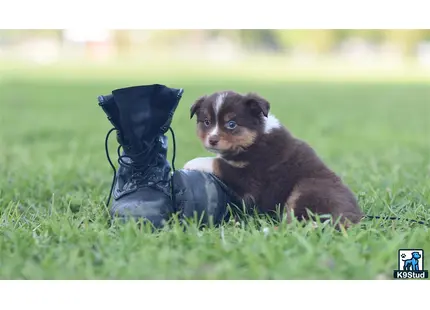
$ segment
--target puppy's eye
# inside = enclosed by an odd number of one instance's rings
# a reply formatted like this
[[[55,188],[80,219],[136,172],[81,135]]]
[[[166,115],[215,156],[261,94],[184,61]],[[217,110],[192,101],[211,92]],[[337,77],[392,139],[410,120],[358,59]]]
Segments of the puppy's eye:
[[[204,120],[204,124],[207,128],[210,124],[210,121],[207,119]]]
[[[237,126],[236,122],[234,121],[230,121],[226,123],[226,127],[229,129],[231,129],[231,130],[236,128]]]

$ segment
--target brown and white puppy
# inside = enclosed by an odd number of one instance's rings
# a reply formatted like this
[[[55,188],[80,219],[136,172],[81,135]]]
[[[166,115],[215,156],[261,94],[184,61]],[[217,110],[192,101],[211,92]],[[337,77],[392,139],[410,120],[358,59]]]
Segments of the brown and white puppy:
[[[339,219],[344,226],[359,222],[363,215],[353,194],[337,175],[327,167],[308,144],[292,136],[288,130],[269,112],[270,106],[268,101],[254,93],[244,95],[231,91],[226,91],[199,98],[191,107],[190,117],[197,116],[197,134],[206,149],[218,155],[214,157],[195,158],[184,165],[184,169],[199,170],[215,174],[222,180],[245,201],[253,201],[260,211],[270,213],[280,206],[290,215],[292,210],[295,216],[301,219],[309,219],[307,209],[314,214],[331,214],[334,222]]]

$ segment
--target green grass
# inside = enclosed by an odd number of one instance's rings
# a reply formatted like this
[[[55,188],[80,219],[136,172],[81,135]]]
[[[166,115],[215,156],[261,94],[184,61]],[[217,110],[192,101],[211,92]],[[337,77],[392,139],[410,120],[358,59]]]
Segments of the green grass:
[[[104,204],[111,183],[111,171],[104,153],[104,139],[110,125],[96,101],[97,95],[109,93],[114,88],[147,83],[161,83],[184,88],[185,93],[173,121],[177,142],[177,169],[191,158],[207,155],[194,135],[194,121],[189,121],[189,105],[200,95],[221,89],[258,92],[271,101],[273,113],[297,136],[309,142],[331,168],[340,174],[357,195],[361,206],[367,214],[393,216],[430,221],[430,87],[424,82],[412,81],[373,82],[308,80],[246,78],[219,74],[213,78],[207,70],[205,75],[186,76],[184,71],[151,75],[140,68],[139,73],[128,71],[94,71],[88,76],[78,69],[34,69],[4,70],[0,79],[0,279],[372,279],[391,278],[397,263],[397,249],[402,248],[422,248],[430,254],[430,235],[428,227],[404,221],[367,220],[343,233],[293,225],[274,230],[272,225],[259,219],[238,227],[228,222],[223,228],[209,228],[201,231],[193,227],[184,233],[177,225],[156,234],[141,231],[132,224],[109,226],[107,210]],[[255,228],[257,224],[269,227],[269,233],[265,234]],[[114,154],[115,142],[112,138],[111,149]]]

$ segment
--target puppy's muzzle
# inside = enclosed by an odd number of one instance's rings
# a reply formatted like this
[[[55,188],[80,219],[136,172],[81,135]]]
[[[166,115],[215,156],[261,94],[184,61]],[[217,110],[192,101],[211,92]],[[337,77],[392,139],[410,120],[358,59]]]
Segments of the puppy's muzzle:
[[[213,135],[209,137],[208,141],[210,145],[211,146],[216,146],[218,144],[219,140],[220,140],[218,135]]]

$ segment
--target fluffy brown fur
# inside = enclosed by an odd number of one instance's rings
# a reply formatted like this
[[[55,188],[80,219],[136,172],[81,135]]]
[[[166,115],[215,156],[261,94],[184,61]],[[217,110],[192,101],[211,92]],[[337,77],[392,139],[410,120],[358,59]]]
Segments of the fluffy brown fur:
[[[270,104],[265,99],[255,94],[242,95],[232,91],[216,93],[199,98],[192,106],[190,112],[191,119],[195,114],[197,118],[197,135],[208,150],[217,154],[216,158],[197,158],[187,163],[184,169],[194,169],[214,173],[242,198],[246,201],[253,201],[260,211],[269,213],[275,211],[280,204],[288,214],[293,214],[300,219],[309,219],[307,209],[314,214],[330,214],[334,221],[339,219],[341,224],[347,227],[352,223],[358,223],[363,216],[354,195],[336,174],[327,167],[308,144],[294,137],[274,116],[269,114]]]

